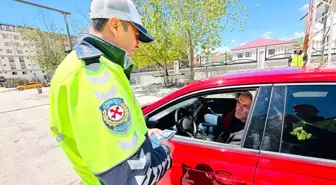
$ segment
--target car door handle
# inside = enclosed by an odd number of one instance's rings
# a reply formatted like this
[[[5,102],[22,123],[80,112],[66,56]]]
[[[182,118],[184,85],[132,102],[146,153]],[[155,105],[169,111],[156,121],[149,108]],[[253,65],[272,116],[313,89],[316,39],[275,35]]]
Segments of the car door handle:
[[[240,181],[235,179],[231,174],[231,173],[223,171],[218,171],[214,174],[216,174],[216,178],[221,184],[226,185],[245,185],[248,184],[244,181]]]
[[[224,185],[246,185],[246,182],[241,181],[237,181],[224,178],[217,178],[220,183]]]

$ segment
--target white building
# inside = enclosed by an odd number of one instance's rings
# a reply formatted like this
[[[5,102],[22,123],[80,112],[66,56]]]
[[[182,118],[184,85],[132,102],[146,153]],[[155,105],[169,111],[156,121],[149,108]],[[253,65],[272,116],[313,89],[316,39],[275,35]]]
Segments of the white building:
[[[274,40],[268,39],[258,39],[248,43],[232,49],[232,62],[238,62],[259,61],[265,61],[266,59],[270,60],[275,59],[282,59],[290,56],[291,53],[293,53],[293,48],[296,43],[295,41]]]
[[[11,78],[22,78],[30,80],[34,79],[34,72],[39,80],[42,80],[47,77],[45,71],[41,70],[40,66],[32,60],[32,56],[36,55],[34,47],[30,44],[22,40],[21,41],[21,36],[18,31],[17,26],[5,24],[0,24],[0,76],[4,76],[6,79]]]

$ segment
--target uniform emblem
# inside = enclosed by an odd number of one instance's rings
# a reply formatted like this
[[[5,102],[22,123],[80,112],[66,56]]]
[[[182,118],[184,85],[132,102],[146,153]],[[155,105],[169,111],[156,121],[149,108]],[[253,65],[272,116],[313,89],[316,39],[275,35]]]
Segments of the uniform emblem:
[[[130,124],[130,114],[129,110],[127,106],[121,98],[114,98],[106,101],[100,106],[100,109],[102,113],[102,118],[106,126],[112,130],[118,132],[125,132],[128,128]]]

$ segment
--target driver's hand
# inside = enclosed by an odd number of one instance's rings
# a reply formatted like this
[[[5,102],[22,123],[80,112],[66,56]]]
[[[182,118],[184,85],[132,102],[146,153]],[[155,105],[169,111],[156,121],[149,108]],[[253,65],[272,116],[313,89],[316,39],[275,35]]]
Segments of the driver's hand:
[[[155,128],[153,129],[149,129],[148,132],[148,136],[151,137],[151,136],[156,134],[161,135],[162,135],[163,131],[159,129]]]
[[[161,145],[166,145],[169,149],[172,155],[174,152],[174,145],[172,143],[165,139],[161,139],[160,141]]]

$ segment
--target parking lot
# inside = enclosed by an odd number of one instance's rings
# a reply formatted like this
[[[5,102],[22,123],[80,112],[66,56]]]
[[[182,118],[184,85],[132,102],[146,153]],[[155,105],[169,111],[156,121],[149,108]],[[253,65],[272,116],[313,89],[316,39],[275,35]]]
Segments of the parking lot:
[[[79,179],[72,169],[65,156],[51,135],[49,129],[49,88],[43,88],[43,93],[39,95],[35,89],[20,91],[6,91],[2,88],[0,92],[0,179],[1,185],[34,185],[38,184],[59,185],[70,185],[79,184]],[[134,91],[141,105],[160,98],[153,95],[148,95],[139,89]],[[163,90],[163,94],[168,92]]]

